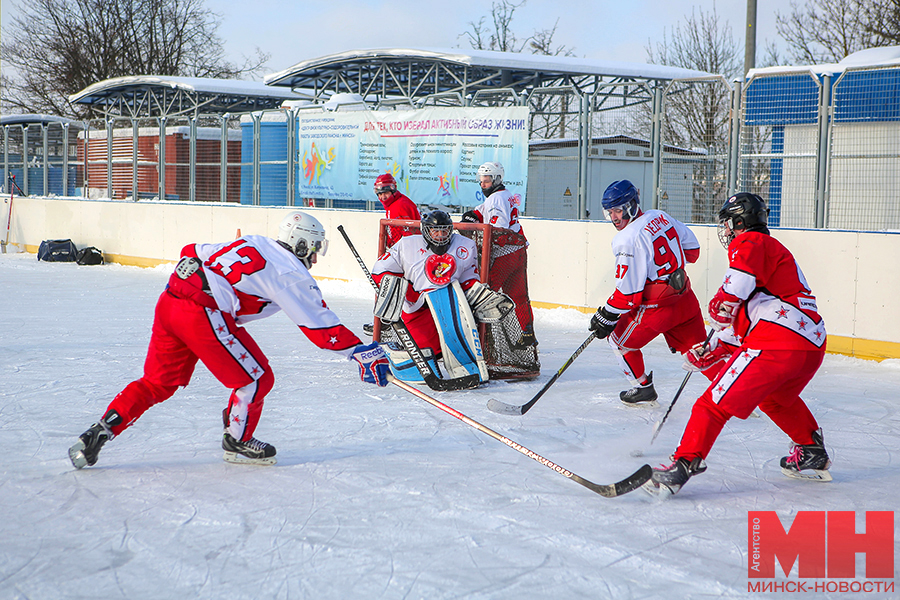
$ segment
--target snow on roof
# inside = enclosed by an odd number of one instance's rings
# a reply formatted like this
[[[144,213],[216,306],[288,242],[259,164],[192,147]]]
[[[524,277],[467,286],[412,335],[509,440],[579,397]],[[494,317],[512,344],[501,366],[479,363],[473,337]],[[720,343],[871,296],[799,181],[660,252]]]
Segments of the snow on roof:
[[[181,90],[186,92],[224,94],[276,98],[291,100],[310,99],[306,95],[281,88],[274,88],[263,83],[243,80],[146,75],[139,75],[108,79],[91,85],[68,98],[70,103],[91,103],[95,98],[109,95],[124,88],[141,88],[157,86]]]
[[[82,126],[80,121],[73,120],[68,118],[53,115],[35,114],[17,114],[13,115],[0,116],[0,125],[9,125],[22,124],[26,125],[33,124],[41,124],[56,123],[73,125],[78,127]]]
[[[597,60],[573,57],[538,55],[478,50],[427,48],[388,48],[384,49],[360,49],[347,51],[299,62],[285,70],[270,75],[265,78],[266,84],[276,86],[290,86],[295,76],[307,71],[334,65],[343,62],[356,62],[368,59],[384,59],[388,58],[405,59],[441,60],[469,66],[529,71],[540,71],[557,73],[668,80],[679,78],[707,77],[714,74],[676,67],[619,61]]]
[[[888,66],[900,65],[900,46],[890,46],[865,49],[849,55],[837,63],[826,63],[814,65],[792,66],[779,66],[751,69],[747,75],[748,80],[755,75],[767,75],[803,71],[808,71],[817,75],[821,75],[841,73],[849,68]]]

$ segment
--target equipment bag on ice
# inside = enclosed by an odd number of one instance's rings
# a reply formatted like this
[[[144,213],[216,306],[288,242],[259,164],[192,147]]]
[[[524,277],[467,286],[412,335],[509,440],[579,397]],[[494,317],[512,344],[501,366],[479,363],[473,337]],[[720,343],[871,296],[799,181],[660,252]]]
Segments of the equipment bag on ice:
[[[76,256],[76,262],[80,265],[100,265],[104,263],[103,253],[95,247],[91,246],[88,246],[77,251]]]
[[[74,262],[76,259],[77,250],[71,239],[62,239],[58,240],[46,240],[41,242],[37,256],[38,260],[54,262]]]

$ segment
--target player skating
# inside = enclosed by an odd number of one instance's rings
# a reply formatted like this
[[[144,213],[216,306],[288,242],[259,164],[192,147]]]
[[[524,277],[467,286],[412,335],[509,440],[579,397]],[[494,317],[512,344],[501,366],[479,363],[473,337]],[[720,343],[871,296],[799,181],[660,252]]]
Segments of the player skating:
[[[318,286],[308,271],[327,247],[324,229],[317,219],[303,212],[291,212],[281,221],[277,240],[262,236],[250,235],[222,244],[191,244],[182,249],[182,257],[157,303],[143,377],[131,383],[113,399],[100,421],[91,426],[68,451],[76,469],[95,464],[102,446],[134,423],[148,408],[171,397],[179,386],[186,386],[199,359],[222,384],[233,389],[223,416],[225,430],[222,443],[227,461],[273,465],[276,448],[253,437],[265,398],[275,381],[266,357],[242,324],[283,311],[314,344],[357,361],[363,381],[385,386],[389,369],[383,350],[376,344],[364,345],[325,304]]]
[[[822,432],[807,406],[799,395],[817,371],[824,358],[826,338],[824,322],[817,312],[816,301],[806,280],[790,251],[768,233],[766,205],[758,195],[740,192],[728,199],[719,213],[719,236],[728,253],[729,263],[722,285],[709,304],[710,319],[716,328],[724,330],[714,336],[707,351],[698,345],[684,356],[694,368],[707,368],[727,360],[716,378],[695,404],[671,465],[654,471],[652,478],[645,486],[651,493],[677,493],[690,477],[706,470],[705,459],[726,422],[732,417],[746,419],[757,406],[792,440],[792,452],[780,461],[783,473],[796,478],[830,481],[829,469],[831,462],[825,449]],[[736,340],[739,346],[723,343],[727,339]]]
[[[449,214],[439,209],[425,214],[421,219],[421,234],[402,238],[379,258],[372,270],[372,277],[380,287],[375,316],[390,323],[402,318],[413,339],[434,369],[436,359],[443,354],[444,365],[452,379],[479,372],[482,382],[488,378],[482,355],[475,320],[487,322],[501,318],[512,308],[512,302],[505,295],[492,291],[478,281],[478,254],[475,242],[464,236],[455,234]],[[419,380],[416,370],[404,351],[388,352],[395,376],[408,381]]]
[[[620,399],[627,404],[654,403],[658,397],[653,385],[652,373],[646,373],[641,349],[662,333],[670,348],[683,353],[707,337],[701,310],[684,268],[686,264],[696,262],[700,254],[700,246],[696,236],[682,223],[660,210],[641,211],[638,191],[629,180],[621,180],[609,185],[602,198],[602,206],[618,232],[612,242],[615,264],[616,290],[590,320],[590,329],[600,339],[607,338],[616,355],[624,373],[635,387],[620,393]],[[703,372],[710,380],[716,375],[712,369]]]
[[[489,223],[501,232],[493,236],[491,248],[491,264],[487,281],[489,288],[506,293],[515,302],[515,312],[522,332],[512,344],[513,348],[522,349],[538,345],[533,326],[533,314],[528,293],[527,276],[527,241],[522,230],[518,213],[519,198],[506,189],[503,183],[504,169],[499,162],[486,162],[479,167],[477,173],[485,201],[474,209],[463,214],[462,221],[473,223]]]

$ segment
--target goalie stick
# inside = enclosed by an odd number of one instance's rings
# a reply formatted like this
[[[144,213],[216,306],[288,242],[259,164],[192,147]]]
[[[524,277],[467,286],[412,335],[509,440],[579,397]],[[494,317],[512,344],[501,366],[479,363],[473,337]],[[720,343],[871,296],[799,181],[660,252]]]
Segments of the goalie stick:
[[[647,463],[635,472],[621,481],[611,484],[598,484],[590,481],[560,466],[506,437],[420,391],[412,386],[389,375],[388,380],[395,385],[412,394],[485,434],[501,442],[526,456],[598,494],[606,498],[611,498],[623,495],[640,487],[652,477],[652,469]]]
[[[437,376],[423,356],[421,351],[414,341],[405,324],[401,320],[390,324],[400,341],[419,371],[428,387],[436,391],[450,391],[473,388],[480,384],[481,380],[478,373],[454,379],[443,379]],[[338,225],[338,229],[367,278],[377,292],[379,288],[365,263],[360,256],[342,225]]]
[[[590,335],[544,386],[530,401],[520,406],[508,404],[494,399],[489,399],[487,405],[488,409],[496,413],[512,415],[524,415],[542,396],[555,382],[570,365],[596,337],[593,332]]]
[[[688,371],[685,376],[673,399],[662,418],[655,424],[650,444],[654,442],[662,426],[668,417],[686,385],[693,371]],[[716,329],[710,329],[703,346],[704,351],[706,349]]]

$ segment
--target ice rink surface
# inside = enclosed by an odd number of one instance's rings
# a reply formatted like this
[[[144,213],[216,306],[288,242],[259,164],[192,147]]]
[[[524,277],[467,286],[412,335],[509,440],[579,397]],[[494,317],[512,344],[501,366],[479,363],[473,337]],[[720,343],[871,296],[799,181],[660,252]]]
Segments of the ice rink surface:
[[[775,511],[786,526],[798,511],[856,511],[859,531],[866,511],[896,511],[900,476],[900,361],[871,362],[831,354],[803,395],[822,427],[834,463],[832,484],[788,480],[777,467],[790,442],[766,417],[729,421],[708,459],[709,471],[692,479],[678,495],[661,502],[640,491],[606,500],[394,386],[379,388],[361,383],[354,363],[313,346],[282,314],[247,326],[271,361],[276,380],[255,435],[279,449],[276,467],[254,467],[223,463],[220,442],[227,391],[200,365],[190,386],[146,413],[135,425],[104,447],[96,466],[75,472],[66,451],[123,387],[140,376],[155,303],[172,265],[151,269],[38,262],[33,254],[0,254],[0,383],[0,443],[7,453],[0,472],[0,599],[203,599],[630,598],[725,598],[776,597],[748,590],[748,511]],[[649,437],[684,376],[680,361],[657,339],[645,352],[660,396],[660,408],[628,408],[617,397],[628,386],[605,342],[594,342],[524,417],[493,414],[484,406],[489,398],[520,405],[532,397],[586,338],[589,316],[571,310],[535,310],[543,373],[535,382],[493,382],[476,390],[428,394],[571,471],[599,484],[617,481],[644,463],[667,463],[705,379],[694,375],[652,447]],[[363,324],[371,321],[372,293],[366,282],[322,281],[321,287],[330,307],[361,337]],[[800,594],[806,597],[899,597],[894,594]],[[865,581],[863,554],[858,554],[856,581]],[[798,581],[796,563],[791,574],[775,581]]]

